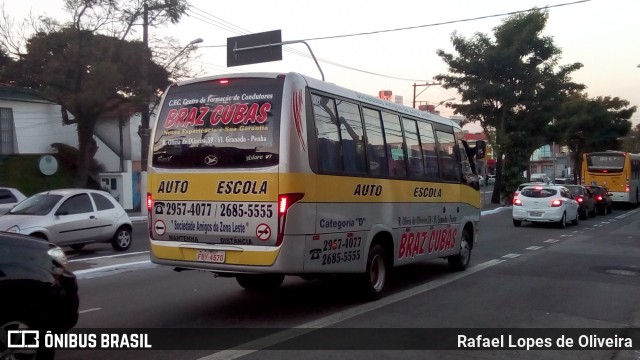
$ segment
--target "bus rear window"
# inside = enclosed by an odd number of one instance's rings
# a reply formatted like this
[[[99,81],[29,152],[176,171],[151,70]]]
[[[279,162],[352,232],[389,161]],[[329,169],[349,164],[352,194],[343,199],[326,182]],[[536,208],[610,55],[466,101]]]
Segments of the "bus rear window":
[[[589,171],[596,172],[621,172],[623,169],[625,161],[625,157],[621,155],[615,155],[611,154],[601,155],[589,154],[591,155],[587,155],[587,166]]]
[[[244,78],[233,78],[226,82],[211,81],[194,83],[170,88],[162,104],[156,127],[153,146],[152,165],[159,168],[251,168],[278,165],[279,131],[283,85],[284,79]]]

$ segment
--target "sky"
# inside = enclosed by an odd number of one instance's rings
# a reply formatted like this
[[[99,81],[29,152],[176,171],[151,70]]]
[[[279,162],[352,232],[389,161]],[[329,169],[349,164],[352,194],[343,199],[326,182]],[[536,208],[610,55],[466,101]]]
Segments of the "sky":
[[[207,0],[189,0],[190,8],[179,23],[148,30],[154,36],[173,36],[185,45],[196,38],[203,38],[197,49],[199,56],[193,63],[201,76],[241,72],[297,72],[317,78],[322,76],[303,42],[285,46],[282,61],[234,67],[226,67],[226,43],[228,37],[281,29],[283,41],[305,40],[318,60],[326,81],[372,95],[377,95],[380,90],[391,90],[394,95],[402,96],[405,105],[412,106],[413,102],[436,105],[445,100],[455,102],[461,99],[455,90],[436,85],[423,86],[432,82],[435,75],[447,72],[446,63],[435,53],[439,49],[456,54],[451,44],[451,35],[455,32],[467,38],[479,32],[493,37],[493,30],[504,22],[510,12],[549,7],[549,19],[543,35],[552,37],[555,44],[562,52],[559,64],[583,63],[584,67],[572,74],[572,80],[586,85],[586,93],[591,97],[604,96],[619,97],[640,108],[640,1],[634,0],[450,0],[446,1],[410,0],[326,0],[321,3],[295,0],[222,2]],[[3,0],[5,11],[17,19],[25,18],[29,12],[44,14],[65,21],[70,16],[62,10],[63,0]],[[451,110],[442,105],[437,108],[443,116],[454,115]],[[634,125],[640,123],[640,112],[636,112],[631,119]],[[482,131],[478,125],[465,127],[472,132]]]

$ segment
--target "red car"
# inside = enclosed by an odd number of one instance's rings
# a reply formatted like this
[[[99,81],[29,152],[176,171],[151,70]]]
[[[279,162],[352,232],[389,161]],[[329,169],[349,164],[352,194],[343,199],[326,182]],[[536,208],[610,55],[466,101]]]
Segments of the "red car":
[[[601,186],[591,185],[584,186],[593,194],[596,204],[597,212],[603,215],[611,213],[613,210],[613,202],[611,198],[611,193],[605,188]]]
[[[594,217],[596,214],[596,201],[593,196],[591,192],[585,186],[581,185],[565,185],[565,187],[569,189],[575,200],[578,201],[579,205],[580,218],[583,220],[587,219],[588,216]]]

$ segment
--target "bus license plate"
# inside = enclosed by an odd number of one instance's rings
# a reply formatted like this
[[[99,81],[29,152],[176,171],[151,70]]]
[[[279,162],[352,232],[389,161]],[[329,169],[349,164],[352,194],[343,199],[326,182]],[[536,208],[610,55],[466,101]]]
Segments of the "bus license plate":
[[[197,261],[205,262],[218,263],[224,263],[225,261],[225,251],[202,250],[198,250],[197,253]]]

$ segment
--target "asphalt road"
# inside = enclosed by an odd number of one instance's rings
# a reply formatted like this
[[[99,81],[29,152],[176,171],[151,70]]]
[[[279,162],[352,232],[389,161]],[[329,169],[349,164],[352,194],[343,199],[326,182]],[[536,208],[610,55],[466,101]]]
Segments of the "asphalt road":
[[[138,223],[134,232],[134,246],[127,253],[114,257],[109,245],[92,245],[81,251],[69,254],[80,280],[81,314],[77,328],[201,329],[246,329],[246,334],[238,334],[235,343],[240,344],[250,340],[248,334],[257,329],[272,329],[276,336],[260,337],[261,344],[249,346],[255,350],[162,350],[117,351],[97,350],[59,350],[56,359],[232,359],[236,358],[251,359],[393,359],[397,358],[480,359],[498,358],[547,359],[640,359],[639,351],[597,350],[554,351],[550,350],[478,350],[450,351],[430,350],[443,332],[479,328],[503,329],[505,334],[523,328],[577,328],[581,331],[597,328],[640,328],[640,209],[618,209],[611,215],[594,217],[564,229],[528,224],[520,228],[513,227],[509,208],[484,211],[480,239],[472,254],[472,268],[460,273],[449,273],[445,260],[434,260],[397,269],[393,274],[390,293],[380,301],[362,304],[347,285],[334,280],[308,281],[289,276],[279,291],[260,295],[249,293],[238,286],[234,279],[215,277],[208,273],[192,271],[178,273],[149,263],[146,242],[146,223]],[[373,344],[385,350],[370,350],[371,342],[358,346],[358,338],[373,336],[367,329],[374,329],[377,336],[400,336],[405,350],[393,349],[395,343],[386,337]],[[292,332],[293,327],[321,329],[316,333],[302,334]],[[210,333],[211,343],[229,334]],[[306,349],[302,350],[256,350],[264,347]],[[298,342],[310,335],[312,340],[301,346]],[[346,349],[333,349],[332,344],[346,344]],[[333,336],[343,336],[335,341],[328,341]],[[334,329],[358,329],[342,332]]]

